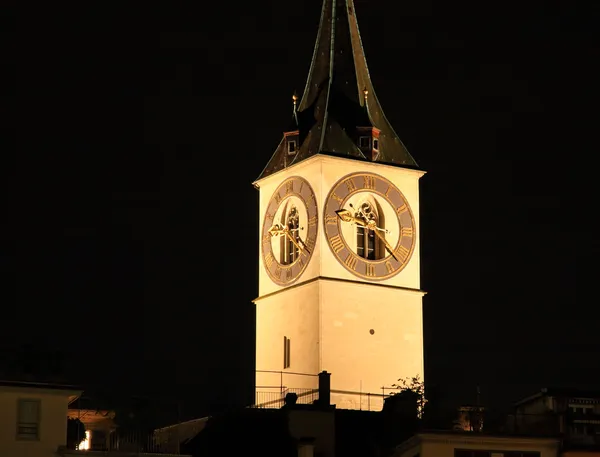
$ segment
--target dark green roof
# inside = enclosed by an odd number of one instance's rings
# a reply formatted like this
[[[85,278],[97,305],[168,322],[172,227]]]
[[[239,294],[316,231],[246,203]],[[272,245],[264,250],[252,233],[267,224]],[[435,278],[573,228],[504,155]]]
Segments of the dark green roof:
[[[324,0],[318,33],[311,66],[303,96],[298,107],[296,126],[300,136],[300,148],[293,158],[288,157],[285,142],[281,142],[258,179],[262,178],[319,153],[340,155],[352,158],[365,159],[354,138],[355,128],[372,126],[379,129],[380,152],[375,161],[414,168],[418,166],[386,118],[376,95],[370,78],[358,27],[353,0]],[[365,89],[369,92],[366,101],[363,94]]]

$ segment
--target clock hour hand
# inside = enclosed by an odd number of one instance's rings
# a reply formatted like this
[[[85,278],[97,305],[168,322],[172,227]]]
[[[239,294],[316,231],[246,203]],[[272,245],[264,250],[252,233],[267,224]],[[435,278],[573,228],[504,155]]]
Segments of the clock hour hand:
[[[268,231],[268,232],[272,237],[275,236],[279,236],[283,234],[285,232],[283,227],[279,224],[274,224]]]
[[[395,260],[399,261],[393,251],[393,248],[385,238],[385,236],[379,232],[391,233],[387,230],[377,226],[375,221],[367,218],[363,211],[359,207],[359,212],[366,222],[360,220],[356,218],[352,218],[360,221],[360,225],[361,225],[373,231],[380,239],[384,244],[386,249]],[[345,212],[345,217],[352,217],[350,212],[346,210],[340,210],[335,212],[344,220],[342,216],[338,213]],[[351,203],[350,207],[354,209]]]
[[[283,235],[289,238],[289,239],[299,250],[303,250],[310,254],[310,251],[301,239],[297,240],[292,236],[291,232],[287,226],[283,226],[280,224],[274,224],[267,232],[272,236],[281,236]],[[302,247],[298,242],[299,240],[302,244]]]
[[[354,217],[350,211],[343,209],[335,211],[337,215],[342,221],[347,222],[353,223],[364,227],[368,225],[361,219]]]
[[[352,216],[350,211],[346,210],[339,210],[335,213],[342,212],[347,213],[348,217],[350,217],[359,225],[369,228],[370,230],[379,231],[386,233],[392,233],[388,230],[383,228],[378,227],[375,221],[371,219],[366,216],[361,208],[357,209],[363,220]],[[352,209],[355,209],[353,205],[349,204]]]
[[[299,250],[303,250],[307,252],[308,253],[310,253],[310,251],[306,246],[304,242],[303,242],[299,237],[297,241],[291,234],[290,230],[287,227],[284,231],[285,234],[289,239]],[[300,244],[301,242],[302,246]]]

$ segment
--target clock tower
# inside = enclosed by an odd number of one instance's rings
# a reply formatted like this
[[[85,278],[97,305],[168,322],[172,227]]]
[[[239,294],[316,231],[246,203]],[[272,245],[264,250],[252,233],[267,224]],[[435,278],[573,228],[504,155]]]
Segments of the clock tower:
[[[419,233],[419,179],[423,174],[385,117],[371,82],[360,37],[353,0],[324,0],[313,58],[305,89],[300,101],[294,96],[293,119],[272,157],[254,184],[260,193],[259,295],[256,300],[256,391],[261,392],[301,391],[318,387],[316,374],[322,371],[331,373],[331,402],[341,408],[377,409],[383,401],[378,394],[401,378],[423,376],[423,349],[422,292],[420,288]],[[257,402],[266,401],[269,396],[265,393],[257,397]]]

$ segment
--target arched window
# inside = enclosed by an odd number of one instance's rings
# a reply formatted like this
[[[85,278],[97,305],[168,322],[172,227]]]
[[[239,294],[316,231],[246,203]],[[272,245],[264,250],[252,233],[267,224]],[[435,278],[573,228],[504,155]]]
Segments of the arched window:
[[[383,244],[373,230],[357,225],[357,236],[356,240],[357,244],[357,255],[368,260],[376,260],[382,258],[382,247],[384,250]],[[375,221],[376,226],[383,229],[383,219],[376,207],[376,203],[367,201],[359,205],[354,217],[368,221]]]
[[[287,227],[290,236],[282,236],[281,243],[282,243],[281,250],[281,263],[285,265],[291,264],[298,258],[299,252],[298,248],[296,245],[299,241],[299,214],[296,207],[292,204],[284,211],[282,223]],[[292,237],[296,244],[289,238]]]

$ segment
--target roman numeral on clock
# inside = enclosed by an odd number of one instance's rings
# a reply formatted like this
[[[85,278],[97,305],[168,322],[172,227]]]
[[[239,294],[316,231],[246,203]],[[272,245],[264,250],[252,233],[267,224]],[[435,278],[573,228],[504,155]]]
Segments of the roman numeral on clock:
[[[349,253],[344,262],[346,266],[347,266],[353,270],[356,270],[356,268],[358,260],[356,257]]]
[[[364,185],[363,187],[367,189],[371,189],[371,190],[375,189],[375,177],[366,175],[364,176],[363,177],[364,181]]]
[[[341,251],[345,247],[340,235],[336,235],[328,239],[330,243],[332,249],[336,254]]]
[[[396,207],[396,211],[399,216],[408,211],[408,208],[406,204],[404,204],[397,208]]]
[[[310,226],[315,226],[317,223],[317,216],[314,216],[309,219],[308,224]]]
[[[411,227],[402,227],[401,230],[401,236],[404,237],[413,237],[413,228]]]
[[[375,275],[375,265],[367,263],[366,266],[366,273],[365,271],[366,276],[370,277],[374,277]]]
[[[288,194],[293,192],[293,181],[288,181],[287,183],[286,181],[286,186],[285,193]]]
[[[395,255],[400,262],[404,263],[407,259],[410,252],[409,249],[401,245],[395,250]]]
[[[273,254],[270,252],[265,256],[265,264],[268,270],[269,269],[270,269],[275,259],[274,258]]]
[[[356,190],[356,186],[353,181],[352,178],[349,178],[344,181],[347,187],[349,192]]]
[[[337,215],[331,216],[333,215],[327,215],[326,214],[325,219],[326,224],[330,225],[334,225],[337,223],[338,217]]]
[[[343,198],[342,198],[338,196],[334,193],[332,193],[331,196],[331,198],[335,200],[341,205],[343,202]]]

